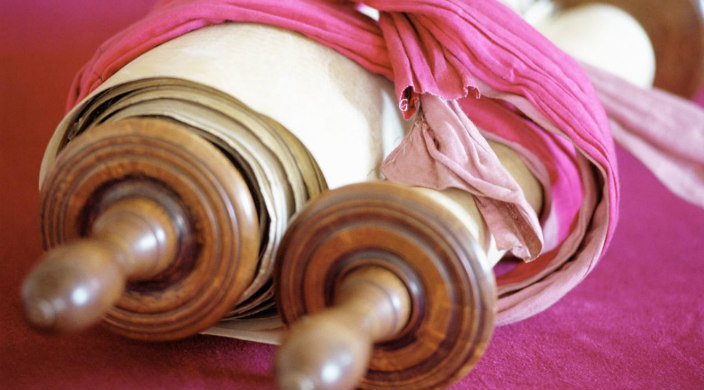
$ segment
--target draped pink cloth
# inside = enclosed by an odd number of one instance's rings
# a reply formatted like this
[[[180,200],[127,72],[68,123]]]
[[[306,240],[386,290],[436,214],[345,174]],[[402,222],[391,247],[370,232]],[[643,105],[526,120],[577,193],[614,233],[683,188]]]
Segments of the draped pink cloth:
[[[400,108],[408,119],[419,110],[413,130],[384,164],[383,173],[391,180],[434,188],[456,187],[472,192],[500,247],[529,262],[500,277],[499,324],[520,320],[547,308],[582,280],[598,261],[616,226],[619,195],[615,156],[607,118],[589,79],[580,66],[502,4],[488,0],[371,0],[364,3],[381,11],[378,22],[356,11],[357,4],[349,2],[302,0],[163,0],[146,17],[104,43],[76,77],[68,101],[69,110],[125,64],[155,46],[200,27],[227,22],[249,22],[271,25],[298,32],[349,57],[370,71],[394,80]],[[507,143],[519,152],[544,187],[546,200],[542,214],[536,216],[523,197],[517,184],[498,162],[483,137]]]
[[[610,118],[613,137],[642,162],[676,195],[704,209],[704,110],[694,102],[682,99],[667,92],[655,89],[645,90],[597,68],[586,66],[587,71]]]

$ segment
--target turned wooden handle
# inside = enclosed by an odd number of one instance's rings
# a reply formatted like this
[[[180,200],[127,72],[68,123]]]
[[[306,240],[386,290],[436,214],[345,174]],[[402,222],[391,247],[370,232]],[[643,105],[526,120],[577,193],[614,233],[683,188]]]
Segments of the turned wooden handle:
[[[134,197],[122,200],[108,207],[94,222],[91,237],[60,246],[51,250],[25,280],[22,289],[22,296],[28,322],[38,328],[53,331],[77,331],[94,324],[111,308],[123,292],[127,280],[142,280],[155,276],[168,267],[174,259],[178,246],[179,233],[165,209],[153,201]]]
[[[446,387],[469,371],[485,349],[493,328],[496,292],[491,266],[464,220],[457,217],[456,211],[425,191],[387,182],[366,182],[339,188],[321,195],[305,207],[292,221],[279,247],[274,280],[278,308],[284,322],[292,326],[277,356],[277,376],[282,389],[296,388],[437,389]]]
[[[116,333],[142,340],[173,340],[193,335],[213,325],[235,306],[257,272],[260,233],[256,208],[248,185],[230,160],[213,145],[187,127],[173,121],[153,118],[128,118],[98,125],[80,133],[63,148],[42,183],[40,208],[43,243],[48,252],[45,259],[28,277],[22,289],[28,321],[38,328],[60,331],[78,330],[98,321]]]
[[[292,327],[277,354],[276,363],[277,378],[281,389],[354,389],[366,372],[373,344],[397,334],[408,322],[410,310],[410,296],[402,281],[392,272],[377,266],[368,266],[354,270],[341,281],[335,292],[333,307],[304,318]]]

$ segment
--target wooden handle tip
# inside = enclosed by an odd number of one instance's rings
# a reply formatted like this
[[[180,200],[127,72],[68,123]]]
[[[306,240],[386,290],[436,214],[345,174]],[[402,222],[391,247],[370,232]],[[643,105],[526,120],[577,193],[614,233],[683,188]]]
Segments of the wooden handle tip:
[[[78,331],[95,324],[120,296],[124,288],[125,279],[119,267],[112,258],[113,254],[109,248],[96,242],[85,241],[66,245],[50,251],[32,272],[27,277],[22,286],[22,298],[26,320],[32,326],[43,331],[64,332]]]
[[[372,343],[364,333],[348,325],[343,316],[338,316],[339,311],[329,310],[305,318],[293,325],[276,356],[276,374],[279,388],[283,390],[296,389],[342,390],[355,388],[366,371],[370,355]]]

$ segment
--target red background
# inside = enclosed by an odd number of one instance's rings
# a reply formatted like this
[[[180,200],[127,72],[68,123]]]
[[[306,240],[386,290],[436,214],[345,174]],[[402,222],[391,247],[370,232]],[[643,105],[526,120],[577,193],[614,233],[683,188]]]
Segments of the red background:
[[[129,341],[97,328],[78,335],[49,336],[32,331],[23,323],[19,294],[21,281],[41,253],[39,240],[37,175],[44,148],[64,112],[65,98],[73,75],[102,41],[145,14],[153,1],[133,0],[94,1],[82,0],[4,0],[0,6],[0,228],[0,387],[11,389],[124,389],[188,388],[273,389],[270,362],[276,347],[201,335],[181,342],[154,344]],[[696,389],[704,386],[704,212],[671,195],[651,174],[623,150],[619,149],[622,185],[621,221],[612,245],[594,272],[579,286],[550,309],[530,319],[497,329],[487,352],[472,373],[452,388],[520,389],[641,388]]]

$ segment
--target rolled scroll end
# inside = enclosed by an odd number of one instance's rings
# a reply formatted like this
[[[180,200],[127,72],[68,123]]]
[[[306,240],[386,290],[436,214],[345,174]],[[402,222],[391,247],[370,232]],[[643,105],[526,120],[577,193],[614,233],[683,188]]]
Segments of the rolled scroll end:
[[[63,246],[50,251],[25,280],[22,287],[22,297],[26,319],[34,328],[55,332],[68,332],[79,331],[97,323],[121,295],[125,285],[125,277],[116,258],[118,256],[109,244],[94,240],[87,240]]]
[[[274,283],[276,287],[278,308],[285,323],[294,324],[277,357],[277,377],[282,388],[311,386],[325,388],[314,380],[320,371],[335,371],[341,364],[326,365],[340,359],[330,357],[312,361],[319,371],[301,367],[305,356],[288,351],[296,342],[296,350],[311,354],[314,344],[323,344],[323,352],[332,357],[328,335],[342,341],[348,338],[337,328],[322,330],[332,321],[361,334],[354,341],[367,340],[366,347],[371,347],[369,355],[357,354],[355,364],[367,364],[368,369],[355,372],[357,384],[343,384],[349,388],[358,385],[363,388],[426,389],[445,388],[468,373],[485,350],[493,330],[496,292],[491,269],[466,224],[455,216],[453,211],[423,191],[387,182],[371,182],[344,187],[322,194],[301,211],[291,223],[279,247]],[[318,330],[296,335],[300,327],[313,327]],[[334,318],[320,321],[322,315]],[[341,383],[331,387],[344,388]]]
[[[259,250],[259,229],[256,208],[248,185],[233,163],[212,144],[186,126],[174,121],[154,118],[128,118],[100,124],[85,130],[62,149],[44,180],[41,191],[41,223],[45,248],[63,248],[52,251],[26,282],[23,293],[28,320],[35,326],[58,331],[77,330],[96,322],[101,315],[108,329],[125,336],[142,340],[173,340],[193,335],[210,327],[235,306],[255,275]],[[82,237],[90,241],[63,246]]]

